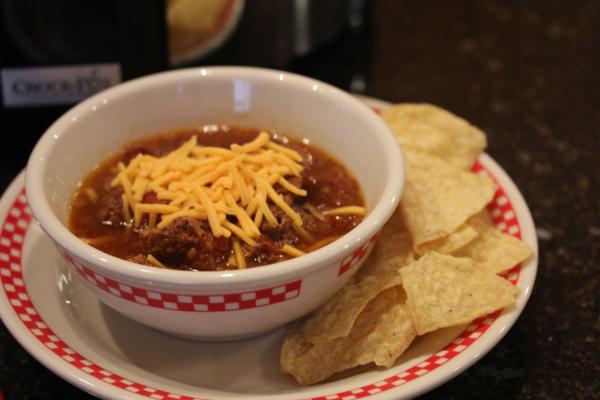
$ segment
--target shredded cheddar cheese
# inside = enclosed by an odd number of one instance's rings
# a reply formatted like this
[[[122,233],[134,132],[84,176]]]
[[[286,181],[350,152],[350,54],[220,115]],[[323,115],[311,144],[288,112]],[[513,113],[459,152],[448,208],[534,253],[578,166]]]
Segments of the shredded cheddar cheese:
[[[146,258],[148,261],[149,262],[153,265],[160,268],[169,269],[151,254],[148,254]]]
[[[214,237],[228,237],[233,235],[241,241],[252,246],[256,245],[255,238],[261,235],[260,226],[264,218],[271,225],[277,225],[278,221],[267,204],[268,200],[281,209],[299,228],[303,224],[299,214],[287,204],[273,186],[278,184],[285,190],[299,196],[307,196],[306,191],[290,183],[285,176],[298,176],[302,171],[302,156],[294,150],[272,142],[268,133],[262,132],[252,141],[242,145],[232,144],[229,149],[198,145],[195,135],[177,149],[161,158],[140,153],[126,165],[119,163],[117,175],[110,184],[114,187],[122,187],[123,215],[127,221],[132,221],[133,227],[139,227],[145,215],[149,225],[162,229],[179,217],[207,220]],[[157,198],[169,203],[144,203],[144,196],[153,191]],[[228,215],[235,216],[237,220],[235,224],[226,219]]]
[[[238,240],[234,239],[233,240],[232,244],[233,250],[235,263],[238,268],[239,269],[243,269],[247,266],[243,252],[243,251],[240,244]]]
[[[258,244],[257,239],[261,234],[260,228],[263,222],[276,226],[280,223],[275,216],[271,207],[276,206],[291,219],[293,230],[308,243],[316,241],[303,227],[303,219],[284,199],[281,190],[303,197],[308,195],[307,191],[293,184],[288,178],[301,175],[303,158],[297,151],[271,141],[270,134],[262,132],[252,141],[243,145],[233,144],[228,148],[200,146],[195,135],[177,149],[162,157],[140,154],[135,157],[126,165],[120,162],[110,186],[122,188],[123,218],[133,227],[138,228],[144,221],[152,228],[163,229],[178,218],[184,217],[206,221],[213,236],[231,238],[232,253],[228,263],[241,269],[248,267],[242,244],[253,247]],[[356,206],[347,206],[319,212],[307,202],[306,209],[317,219],[324,220],[326,216],[349,215],[365,215],[365,208]],[[280,248],[281,252],[293,257],[302,256],[305,252],[286,243]],[[167,267],[149,253],[146,257],[149,263],[162,268]],[[306,251],[326,244],[333,239],[327,238],[310,246]],[[150,192],[162,203],[143,201]],[[95,201],[97,193],[88,193],[88,197]],[[275,190],[274,185],[279,185],[280,191]]]
[[[302,255],[306,254],[306,253],[290,245],[286,244],[282,246],[282,251],[287,254],[293,257],[298,257]]]
[[[356,206],[344,206],[346,207],[341,207],[323,211],[322,214],[326,216],[333,215],[358,215],[362,216],[366,215],[366,211],[364,207]]]

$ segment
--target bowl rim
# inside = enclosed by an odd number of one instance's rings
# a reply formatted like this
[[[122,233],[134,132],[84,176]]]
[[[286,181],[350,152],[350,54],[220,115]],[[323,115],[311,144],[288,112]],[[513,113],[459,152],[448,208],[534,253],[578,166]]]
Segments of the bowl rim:
[[[149,281],[162,284],[187,285],[201,285],[228,284],[277,279],[286,276],[302,275],[338,260],[342,254],[347,254],[365,243],[380,230],[395,210],[402,194],[405,178],[404,157],[401,149],[393,134],[377,114],[353,96],[329,84],[307,77],[284,71],[251,67],[216,66],[189,68],[158,73],[139,78],[114,86],[87,99],[70,109],[54,122],[39,139],[28,160],[26,171],[26,191],[32,214],[46,233],[60,246],[89,265],[113,276],[118,276],[133,280]],[[320,249],[297,258],[285,260],[279,263],[239,270],[211,271],[185,271],[155,268],[127,261],[96,249],[77,238],[56,216],[47,201],[43,176],[44,165],[59,145],[64,132],[82,115],[89,113],[93,106],[99,102],[106,104],[146,88],[196,79],[208,78],[242,78],[270,83],[284,82],[299,89],[319,92],[331,100],[342,104],[367,123],[375,140],[379,142],[387,167],[383,189],[378,201],[360,224],[337,240]]]

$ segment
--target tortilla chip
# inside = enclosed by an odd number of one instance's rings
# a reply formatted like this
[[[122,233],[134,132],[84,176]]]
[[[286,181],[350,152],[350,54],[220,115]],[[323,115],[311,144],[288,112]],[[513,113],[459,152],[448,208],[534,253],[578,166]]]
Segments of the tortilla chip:
[[[366,306],[357,319],[348,336],[330,340],[314,346],[308,342],[299,330],[291,333],[286,339],[282,347],[281,360],[282,371],[292,374],[300,384],[307,385],[315,383],[327,378],[337,372],[372,362],[380,366],[391,367],[395,361],[406,349],[417,335],[408,308],[405,303],[406,297],[401,287],[386,289]]]
[[[369,276],[359,282],[353,281],[347,284],[334,295],[327,303],[317,310],[315,316],[307,320],[305,324],[300,328],[301,333],[310,344],[317,344],[340,337],[347,336],[351,330],[358,316],[369,302],[379,294],[386,289],[392,287],[401,283],[401,277],[397,272],[392,276],[384,274],[376,276]],[[402,266],[395,264],[398,269]]]
[[[401,212],[398,208],[391,218],[384,226],[380,232],[380,238],[375,249],[372,254],[372,258],[366,262],[356,274],[353,280],[358,281],[372,275],[389,274],[395,276],[400,268],[407,265],[415,259],[412,249],[412,241],[411,236],[404,224],[402,220]],[[396,261],[402,265],[395,264]]]
[[[504,279],[488,271],[483,269],[470,259],[466,258],[458,258],[433,252],[425,255],[401,270],[403,285],[407,295],[407,304],[419,335],[442,328],[464,324],[494,311],[514,304],[520,290]]]
[[[430,104],[416,104],[406,103],[393,106],[383,111],[380,115],[392,130],[405,150],[416,150],[441,157],[456,167],[463,169],[470,169],[487,144],[486,137],[482,131],[465,120],[446,110]]]
[[[445,236],[439,239],[421,245],[418,249],[421,254],[432,251],[444,254],[451,254],[465,247],[479,236],[478,231],[468,224],[463,224],[458,229],[448,236]]]
[[[451,234],[467,221],[472,216],[478,213],[492,200],[495,190],[495,185],[489,177],[476,174],[456,168],[439,158],[421,153],[406,152],[407,167],[406,182],[400,206],[405,223],[412,236],[415,251],[420,254],[424,253],[422,246],[426,243],[442,239]]]
[[[479,215],[472,217],[469,223],[478,233],[479,237],[465,247],[455,252],[454,255],[458,257],[468,257],[474,260],[478,265],[495,274],[501,273],[511,268],[529,258],[532,254],[532,249],[525,243],[513,236],[501,232],[488,222],[487,211]]]
[[[315,315],[308,320],[300,329],[302,334],[306,339],[308,343],[316,344],[339,337],[348,335],[357,317],[369,302],[385,289],[401,284],[401,277],[397,271],[414,260],[410,236],[407,231],[401,231],[390,235],[383,235],[373,253],[353,278],[343,287],[326,303],[317,310]]]

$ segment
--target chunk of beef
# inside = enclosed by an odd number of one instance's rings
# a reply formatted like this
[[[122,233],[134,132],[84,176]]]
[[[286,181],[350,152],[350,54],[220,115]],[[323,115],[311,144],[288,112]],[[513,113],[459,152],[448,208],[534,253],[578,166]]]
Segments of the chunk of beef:
[[[263,265],[270,264],[284,260],[286,257],[281,251],[280,247],[271,239],[261,235],[257,240],[257,246],[252,246],[244,245],[244,252],[246,255],[248,260],[254,265]]]
[[[210,229],[205,221],[198,221],[187,218],[178,218],[166,227],[162,229],[153,228],[141,229],[139,232],[145,254],[153,255],[163,263],[181,268],[185,266],[195,269],[204,270],[212,270],[217,269],[224,265],[230,253],[230,246],[229,239],[221,237],[217,238],[211,234]]]
[[[124,222],[123,213],[123,204],[121,198],[123,191],[121,188],[105,188],[107,189],[102,191],[98,202],[101,206],[100,207],[97,216],[101,220],[103,225],[108,226],[122,226]]]
[[[211,236],[197,222],[187,218],[181,218],[174,221],[169,225],[163,229],[153,228],[141,229],[139,233],[142,240],[145,253],[154,255],[173,256],[185,256],[190,249],[198,246],[202,243],[204,236]]]
[[[293,222],[287,214],[277,206],[269,203],[269,208],[279,223],[274,226],[264,218],[260,228],[261,233],[262,233],[272,240],[277,241],[284,241],[291,244],[297,241],[297,235],[293,227]]]

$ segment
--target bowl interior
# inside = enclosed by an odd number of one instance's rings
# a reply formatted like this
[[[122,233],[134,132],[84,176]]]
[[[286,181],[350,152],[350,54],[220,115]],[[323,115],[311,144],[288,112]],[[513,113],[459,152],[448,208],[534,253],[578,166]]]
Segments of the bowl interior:
[[[372,210],[381,197],[386,182],[388,166],[383,141],[373,136],[374,122],[363,115],[370,110],[365,109],[357,111],[354,101],[330,86],[290,74],[249,70],[242,73],[233,68],[216,70],[198,69],[163,74],[137,80],[92,97],[67,113],[51,129],[52,133],[47,140],[51,141],[44,163],[43,180],[45,194],[54,213],[64,224],[70,198],[79,181],[98,163],[132,140],[147,135],[175,129],[215,123],[271,129],[309,139],[311,143],[326,150],[344,164],[357,178],[363,190],[368,209]]]

